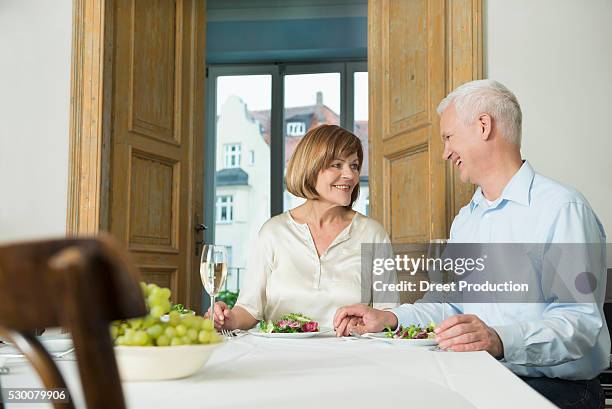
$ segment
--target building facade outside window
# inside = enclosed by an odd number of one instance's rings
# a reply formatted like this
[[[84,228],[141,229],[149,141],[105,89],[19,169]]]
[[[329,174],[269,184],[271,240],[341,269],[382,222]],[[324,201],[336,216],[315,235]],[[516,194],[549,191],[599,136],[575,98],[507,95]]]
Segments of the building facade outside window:
[[[225,168],[235,168],[240,167],[241,151],[241,143],[235,144],[225,144]]]
[[[231,223],[233,220],[233,196],[229,195],[224,195],[222,196],[217,196],[216,201],[216,223]]]

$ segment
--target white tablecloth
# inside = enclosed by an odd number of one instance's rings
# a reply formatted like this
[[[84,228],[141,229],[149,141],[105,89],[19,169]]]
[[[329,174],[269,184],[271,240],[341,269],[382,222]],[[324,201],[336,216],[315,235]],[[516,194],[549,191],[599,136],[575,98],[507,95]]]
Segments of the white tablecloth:
[[[392,345],[374,340],[352,339],[347,340],[330,337],[303,339],[268,339],[247,335],[230,341],[216,351],[204,367],[192,377],[174,381],[152,382],[127,382],[123,384],[128,407],[135,409],[174,408],[348,408],[484,408],[555,408],[551,404],[485,352],[464,353],[434,352],[427,347],[410,347],[403,345]],[[38,387],[40,383],[31,368],[25,362],[8,361],[11,373],[1,377],[2,387]],[[67,381],[77,407],[84,407],[82,394],[79,389],[76,361],[59,361],[59,366]],[[6,407],[24,409],[23,404],[13,404]],[[28,404],[28,407],[50,407],[42,404],[37,405]]]

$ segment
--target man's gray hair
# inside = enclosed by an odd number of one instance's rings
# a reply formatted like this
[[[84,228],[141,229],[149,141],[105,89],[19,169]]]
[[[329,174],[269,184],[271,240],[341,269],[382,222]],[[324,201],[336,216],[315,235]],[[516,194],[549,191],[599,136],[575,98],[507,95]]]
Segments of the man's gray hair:
[[[506,140],[520,147],[521,143],[522,114],[520,106],[515,95],[501,83],[490,79],[486,79],[468,82],[458,87],[442,100],[437,109],[439,116],[453,102],[458,116],[467,125],[472,124],[480,114],[486,113],[491,116],[495,125]]]

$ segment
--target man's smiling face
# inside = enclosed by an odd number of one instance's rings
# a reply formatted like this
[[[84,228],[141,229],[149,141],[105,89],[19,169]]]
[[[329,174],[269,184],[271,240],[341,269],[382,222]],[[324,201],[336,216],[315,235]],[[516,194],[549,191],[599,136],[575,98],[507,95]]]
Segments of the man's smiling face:
[[[484,141],[480,138],[478,120],[467,126],[463,122],[457,115],[454,105],[451,103],[444,111],[441,116],[440,128],[444,146],[443,159],[450,160],[459,173],[461,181],[465,183],[469,182],[477,184],[480,174],[481,162],[484,158]]]

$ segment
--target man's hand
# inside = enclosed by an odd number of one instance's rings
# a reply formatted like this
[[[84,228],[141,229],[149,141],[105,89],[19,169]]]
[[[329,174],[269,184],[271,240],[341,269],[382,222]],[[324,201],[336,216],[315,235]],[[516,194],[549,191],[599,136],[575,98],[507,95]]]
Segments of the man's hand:
[[[368,332],[380,332],[387,326],[393,328],[397,327],[397,317],[392,312],[379,310],[367,306],[362,304],[356,304],[339,308],[336,313],[333,320],[336,336],[347,336],[354,332],[361,334]]]
[[[503,345],[499,336],[495,330],[487,325],[475,315],[464,314],[455,315],[443,321],[434,331],[436,334],[436,339],[440,348],[460,352],[485,350],[498,359],[503,357]]]

